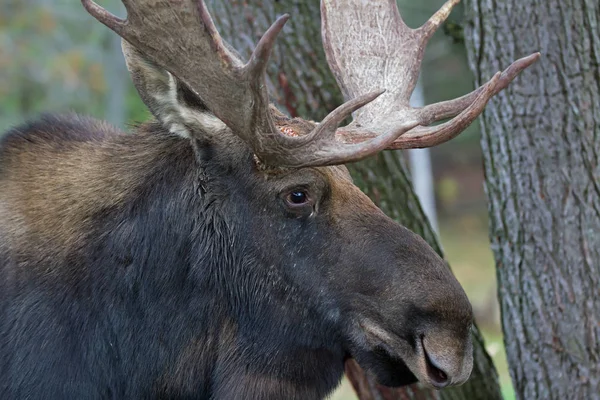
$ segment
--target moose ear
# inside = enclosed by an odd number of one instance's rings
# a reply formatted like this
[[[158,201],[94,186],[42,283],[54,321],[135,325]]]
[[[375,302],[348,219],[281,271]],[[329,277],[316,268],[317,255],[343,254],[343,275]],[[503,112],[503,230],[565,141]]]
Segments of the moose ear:
[[[134,84],[142,100],[156,118],[172,133],[189,138],[196,136],[212,135],[226,128],[225,124],[212,113],[204,104],[201,99],[170,73],[150,60],[141,52],[126,41],[122,39],[122,48],[126,63]]]

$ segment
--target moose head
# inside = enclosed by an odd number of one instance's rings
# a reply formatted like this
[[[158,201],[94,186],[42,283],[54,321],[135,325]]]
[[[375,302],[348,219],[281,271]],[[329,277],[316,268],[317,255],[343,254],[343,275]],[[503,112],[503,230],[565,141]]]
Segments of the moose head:
[[[20,258],[56,273],[34,281],[33,287],[42,287],[56,280],[94,295],[78,298],[78,308],[65,301],[52,302],[48,315],[60,308],[67,321],[83,321],[77,341],[56,339],[57,349],[67,342],[78,373],[96,393],[167,397],[189,395],[196,398],[321,398],[338,384],[346,357],[353,357],[385,385],[398,386],[418,380],[437,389],[466,382],[472,369],[472,309],[466,295],[442,259],[421,238],[387,217],[356,187],[343,164],[363,159],[384,150],[434,146],[458,135],[481,113],[488,100],[538,57],[533,55],[517,61],[477,90],[458,99],[417,108],[409,107],[409,98],[415,86],[426,43],[458,1],[450,0],[419,29],[409,29],[402,21],[395,1],[322,0],[323,41],[329,65],[347,100],[319,123],[288,117],[270,105],[264,75],[276,39],[289,17],[284,14],[264,33],[247,63],[220,37],[202,0],[124,0],[128,20],[117,18],[90,0],[81,0],[88,12],[123,38],[124,55],[137,90],[157,121],[140,126],[136,135],[126,136],[90,120],[46,120],[4,140],[2,168],[17,171],[26,169],[28,153],[47,166],[60,165],[63,182],[76,175],[74,196],[61,203],[59,190],[37,189],[34,167],[1,179],[12,195],[2,195],[2,210],[27,206],[13,200],[26,189],[15,177],[27,176],[29,195],[42,193],[49,204],[43,217],[36,220],[33,208],[9,217],[1,211],[3,231],[9,222],[24,229],[11,228],[3,237],[4,260],[16,259],[8,243],[23,243],[33,231],[53,247],[35,246],[36,256],[19,251]],[[48,371],[62,359],[59,350],[43,358],[30,351],[16,370]],[[111,366],[111,373],[84,374],[100,361]],[[71,333],[56,321],[47,330],[60,337]],[[50,232],[48,218],[55,218],[64,233]],[[39,145],[46,141],[64,141],[55,151]],[[40,374],[29,372],[30,384],[43,381]],[[16,264],[5,261],[2,271],[6,275]],[[352,115],[353,122],[340,128],[341,122]],[[87,303],[105,311],[88,312]],[[71,132],[52,137],[47,131]],[[15,382],[7,393],[19,393]],[[19,141],[29,135],[37,140]]]

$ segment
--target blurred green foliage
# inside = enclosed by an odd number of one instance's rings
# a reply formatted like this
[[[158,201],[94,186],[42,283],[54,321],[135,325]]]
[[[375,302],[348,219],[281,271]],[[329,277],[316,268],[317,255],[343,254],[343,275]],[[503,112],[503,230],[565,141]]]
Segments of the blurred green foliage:
[[[78,1],[66,0],[5,0],[0,3],[0,128],[3,130],[41,112],[59,112],[74,111],[104,117],[108,108],[109,91],[114,89],[110,84],[113,79],[107,60],[114,59],[114,46],[109,45],[114,35],[85,12]],[[144,119],[146,113],[133,88],[128,84],[123,91],[126,108],[123,112],[127,119]],[[118,11],[122,8],[118,0],[103,1],[108,8]],[[127,74],[121,55],[120,73]]]

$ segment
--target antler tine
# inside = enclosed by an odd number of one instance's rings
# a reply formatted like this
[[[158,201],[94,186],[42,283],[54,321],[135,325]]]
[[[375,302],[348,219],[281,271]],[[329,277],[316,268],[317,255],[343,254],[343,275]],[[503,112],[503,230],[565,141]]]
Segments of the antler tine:
[[[97,4],[92,0],[82,0],[82,4],[89,14],[108,27],[112,30],[119,34],[123,31],[125,24],[125,20],[120,19]]]
[[[419,28],[417,30],[423,41],[423,47],[426,43],[437,30],[442,23],[447,19],[450,14],[452,10],[461,0],[448,0],[434,15],[430,17],[428,21]]]
[[[246,74],[256,77],[261,77],[265,74],[272,51],[276,41],[277,37],[290,17],[289,14],[285,14],[276,20],[276,21],[265,33],[261,38],[244,69],[245,69]]]
[[[340,123],[345,119],[351,116],[352,113],[370,103],[383,94],[386,90],[378,90],[348,101],[342,104],[329,114],[323,120],[320,125],[316,128],[306,137],[305,141],[312,141],[317,138],[320,140],[331,140],[335,138],[336,131]]]
[[[425,106],[423,109],[435,116],[434,120],[440,120],[454,117],[471,104],[484,88],[483,86],[468,94],[452,100],[444,101],[430,105]],[[502,72],[495,90],[489,97],[497,94],[508,86],[510,82],[515,79],[518,74],[538,60],[542,54],[535,53],[522,58],[514,62],[506,69]]]

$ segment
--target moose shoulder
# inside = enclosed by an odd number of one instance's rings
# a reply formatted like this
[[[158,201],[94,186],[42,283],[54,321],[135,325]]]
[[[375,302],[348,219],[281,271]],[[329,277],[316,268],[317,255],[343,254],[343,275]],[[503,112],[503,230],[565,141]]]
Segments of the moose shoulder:
[[[351,356],[386,385],[398,386],[418,381],[437,388],[464,383],[472,372],[471,335],[472,311],[466,295],[445,264],[421,238],[388,218],[355,186],[343,165],[387,149],[428,146],[453,138],[480,113],[487,101],[536,59],[535,55],[518,61],[481,88],[462,98],[417,109],[407,107],[427,39],[457,1],[451,0],[420,29],[412,30],[403,25],[394,2],[381,1],[375,8],[357,0],[354,7],[323,0],[323,35],[329,63],[348,100],[321,123],[288,118],[268,104],[264,74],[269,54],[287,18],[283,16],[265,33],[248,63],[243,63],[220,38],[202,1],[124,0],[129,16],[125,23],[88,0],[81,1],[89,12],[124,38],[124,56],[139,94],[156,118],[127,135],[103,122],[74,115],[43,117],[6,133],[0,147],[0,399],[71,398],[323,399],[342,379],[344,360]],[[352,59],[356,31],[340,29],[352,8],[365,18],[391,14],[394,25],[385,41],[410,41],[406,54],[388,54],[374,45],[375,58],[402,60],[389,77]],[[360,22],[362,40],[377,41],[382,35]],[[405,82],[403,87],[376,90],[382,82]],[[354,111],[354,122],[344,128],[337,125]],[[454,117],[442,125],[429,126],[437,120]]]

